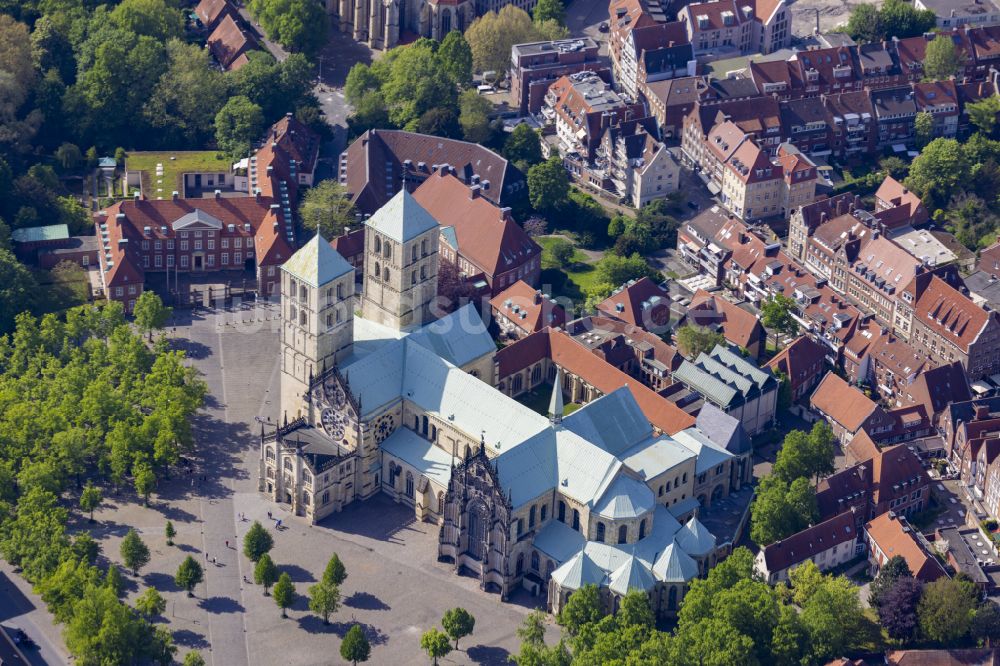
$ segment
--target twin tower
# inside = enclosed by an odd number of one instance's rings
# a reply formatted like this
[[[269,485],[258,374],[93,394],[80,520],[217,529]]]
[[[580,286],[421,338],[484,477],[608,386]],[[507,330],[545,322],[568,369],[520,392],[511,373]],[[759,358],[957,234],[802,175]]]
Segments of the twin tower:
[[[281,267],[281,413],[290,420],[307,412],[303,398],[308,391],[310,378],[352,355],[354,341],[355,269],[318,233]],[[366,222],[363,273],[363,286],[360,315],[366,320],[396,331],[408,331],[433,321],[432,306],[437,293],[439,230],[437,221],[405,190],[401,190]]]

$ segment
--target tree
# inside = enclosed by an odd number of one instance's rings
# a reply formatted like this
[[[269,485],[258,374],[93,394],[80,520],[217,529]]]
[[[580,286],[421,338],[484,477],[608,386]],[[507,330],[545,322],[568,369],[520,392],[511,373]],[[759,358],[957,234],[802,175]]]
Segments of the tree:
[[[322,581],[328,584],[338,586],[342,585],[348,576],[344,565],[340,559],[337,553],[333,553],[324,571]]]
[[[139,617],[127,606],[120,601],[110,589],[90,586],[75,605],[72,617],[66,626],[64,633],[67,647],[80,664],[116,664],[145,663],[164,656],[173,648],[167,637],[154,631],[147,621]]]
[[[254,583],[264,586],[264,591],[265,597],[268,593],[268,588],[275,583],[278,577],[278,571],[269,554],[263,553],[257,561],[254,568]]]
[[[987,135],[992,135],[997,125],[997,118],[1000,111],[1000,97],[991,95],[975,102],[966,103],[965,108],[971,122],[983,133]]]
[[[88,522],[94,523],[93,513],[102,501],[103,497],[101,490],[94,486],[88,479],[88,481],[82,492],[79,504],[82,510],[89,513],[89,517]]]
[[[9,250],[0,248],[0,333],[9,332],[13,329],[16,315],[28,309],[37,286],[32,275],[28,270]]]
[[[926,45],[925,57],[923,65],[925,80],[933,81],[946,79],[957,74],[962,64],[960,56],[953,41],[946,34],[940,39],[933,39]]]
[[[290,577],[287,573],[283,572],[279,577],[273,591],[273,597],[276,604],[282,611],[282,618],[287,617],[287,609],[294,603],[295,595],[295,589]]]
[[[503,150],[504,156],[523,172],[527,172],[532,166],[542,161],[541,141],[538,133],[525,123],[519,123],[506,139]]]
[[[525,11],[512,5],[507,5],[497,13],[491,11],[477,18],[465,33],[472,52],[474,70],[481,72],[493,71],[501,74],[508,68],[512,45],[538,40],[539,34],[530,17]]]
[[[557,621],[567,632],[571,636],[576,636],[584,626],[598,621],[602,616],[599,590],[596,585],[588,584],[573,592],[558,614]]]
[[[413,44],[393,51],[394,57],[389,64],[389,71],[382,84],[381,89],[390,121],[406,129],[408,124],[416,122],[426,112],[435,108],[446,108],[455,109],[457,105],[457,90],[447,71],[443,68],[434,49],[436,43],[430,40],[419,40]]]
[[[464,88],[472,84],[472,71],[473,61],[472,50],[462,32],[458,30],[451,30],[443,39],[438,49],[437,55],[443,68],[455,84]]]
[[[265,120],[262,108],[244,96],[235,96],[230,98],[215,116],[215,138],[219,149],[223,151],[233,160],[241,159],[250,153],[254,142],[262,135],[265,128]]]
[[[202,145],[210,139],[217,114],[227,99],[227,87],[223,73],[213,68],[210,61],[208,51],[195,44],[186,44],[175,39],[167,43],[168,67],[159,80],[145,104],[144,113],[151,125],[165,133],[164,140],[174,144]]]
[[[870,606],[878,611],[882,604],[882,598],[895,584],[899,580],[903,578],[912,578],[912,574],[906,561],[901,555],[894,555],[881,568],[870,585],[868,601]]]
[[[631,627],[653,628],[655,624],[655,619],[648,594],[638,590],[630,590],[621,601],[621,605],[617,615],[617,620],[620,625]]]
[[[545,21],[552,20],[561,26],[564,21],[565,11],[562,0],[538,0],[533,12],[533,22],[537,25],[543,24]]]
[[[345,661],[349,661],[355,666],[360,662],[365,662],[369,659],[371,646],[360,625],[356,624],[349,629],[342,642],[340,648],[340,655]]]
[[[644,277],[655,278],[659,275],[652,269],[643,257],[636,253],[626,257],[608,253],[599,260],[595,267],[597,281],[617,287],[631,280],[636,280]]]
[[[103,587],[104,587],[110,590],[118,597],[122,596],[124,589],[124,580],[118,566],[113,563],[109,565],[105,578]]]
[[[261,525],[259,521],[254,521],[244,537],[243,551],[245,556],[253,562],[257,562],[262,556],[270,551],[273,546],[273,538],[267,530]]]
[[[674,637],[667,642],[667,658],[659,662],[662,663],[707,666],[731,666],[735,664],[756,664],[757,660],[754,654],[754,640],[743,634],[727,622],[719,618],[704,618],[695,623],[679,627]]]
[[[173,545],[173,540],[176,535],[176,531],[171,521],[168,520],[166,523],[164,532],[166,539],[168,545]]]
[[[299,210],[303,226],[308,229],[318,231],[325,239],[332,239],[346,232],[348,228],[357,223],[354,206],[347,194],[346,189],[337,180],[328,179],[307,190]]]
[[[151,466],[145,462],[137,462],[133,468],[133,477],[136,491],[143,499],[144,505],[148,505],[149,496],[155,487],[156,481],[156,476]]]
[[[922,592],[922,584],[908,575],[897,579],[880,597],[880,604],[877,610],[880,623],[885,629],[889,636],[895,640],[906,642],[915,638],[919,627],[917,610]]]
[[[918,615],[921,632],[927,639],[949,646],[956,643],[969,632],[972,618],[977,605],[978,596],[974,586],[966,580],[951,579],[944,577],[924,586],[918,608]]]
[[[193,597],[193,590],[203,579],[203,571],[201,566],[192,556],[188,555],[181,563],[175,575],[175,583],[181,588],[186,590],[189,597]]]
[[[788,574],[792,589],[792,599],[799,607],[804,607],[820,587],[825,584],[825,577],[813,561],[808,560],[801,565],[789,570]]]
[[[198,651],[191,651],[186,654],[184,659],[183,666],[205,666],[205,661]]]
[[[181,11],[168,5],[164,0],[123,0],[110,14],[110,19],[112,23],[123,29],[136,34],[152,37],[161,42],[165,42],[172,38],[182,38],[184,34],[184,18]]]
[[[677,347],[686,358],[695,359],[701,354],[710,352],[715,346],[725,344],[725,339],[723,335],[706,327],[701,327],[688,324],[677,329],[675,336]]]
[[[555,212],[567,205],[569,192],[569,179],[561,159],[555,155],[544,162],[534,165],[529,169],[527,179],[530,203],[536,209],[542,212]]]
[[[854,648],[862,640],[861,631],[863,614],[856,588],[846,577],[826,577],[823,584],[814,593],[802,610],[802,622],[809,632],[813,658],[816,662],[823,663]]]
[[[133,575],[138,575],[138,570],[147,564],[150,559],[150,551],[134,529],[130,529],[120,544],[120,552],[125,566],[132,570]]]
[[[462,92],[459,98],[459,105],[460,109],[459,120],[465,140],[476,143],[483,143],[487,142],[492,133],[488,114],[493,111],[493,104],[485,97],[480,95],[477,90],[471,88]]]
[[[779,611],[778,621],[772,634],[770,646],[771,656],[776,666],[797,666],[807,662],[806,656],[810,651],[808,631],[804,625],[798,612],[791,605],[782,605]]]
[[[798,324],[792,316],[796,308],[795,300],[781,294],[775,294],[760,306],[761,323],[767,328],[775,332],[775,346],[778,347],[778,333],[788,336],[794,335],[798,330]]]
[[[882,40],[885,33],[882,27],[879,9],[874,4],[860,4],[852,7],[845,31],[853,38],[862,42],[873,42]]]
[[[516,631],[518,638],[525,644],[536,646],[540,646],[544,645],[544,641],[546,629],[545,627],[548,617],[544,612],[536,609],[527,615],[521,625]]]
[[[970,626],[970,635],[980,644],[991,648],[1000,637],[1000,608],[995,602],[985,601],[979,607],[973,616]]]
[[[921,148],[927,145],[934,137],[934,119],[932,114],[925,111],[921,111],[916,114],[915,119],[915,136],[918,148]]]
[[[324,625],[329,625],[329,616],[339,608],[340,598],[340,592],[337,585],[322,581],[309,588],[309,608],[323,618]]]
[[[436,628],[432,628],[421,636],[420,646],[426,652],[431,659],[434,666],[438,665],[438,659],[448,654],[452,649],[447,635],[441,632]]]
[[[462,138],[462,127],[455,109],[448,107],[437,107],[428,110],[420,116],[417,122],[416,130],[420,133],[447,138],[458,139]]]
[[[791,535],[807,526],[818,517],[815,492],[806,477],[799,477],[790,486],[776,475],[769,475],[761,478],[756,497],[751,507],[751,537],[758,545],[767,545]]]
[[[575,263],[574,259],[576,250],[570,242],[562,238],[554,238],[545,247],[544,254],[547,254],[550,262],[557,266],[567,268],[572,267]]]
[[[145,592],[135,600],[135,608],[143,615],[147,617],[154,617],[163,613],[166,608],[166,601],[155,588],[148,588]]]
[[[252,0],[247,3],[247,7],[270,38],[290,50],[310,54],[317,53],[326,41],[328,22],[326,14],[321,6],[309,0]]]
[[[475,624],[475,618],[467,611],[463,608],[457,607],[447,611],[442,618],[442,627],[447,634],[455,643],[454,649],[458,650],[458,643],[461,638],[472,634]]]
[[[164,305],[159,295],[152,291],[143,291],[136,301],[133,311],[136,325],[138,329],[149,336],[149,340],[152,341],[152,332],[163,328],[172,315],[172,308]]]
[[[54,156],[62,171],[67,172],[75,171],[83,160],[83,156],[79,148],[74,144],[66,142],[60,145]]]

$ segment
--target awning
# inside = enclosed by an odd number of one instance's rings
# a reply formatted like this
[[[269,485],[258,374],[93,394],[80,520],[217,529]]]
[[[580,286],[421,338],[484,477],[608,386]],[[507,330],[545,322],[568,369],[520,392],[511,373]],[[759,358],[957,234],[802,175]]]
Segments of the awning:
[[[721,188],[712,181],[708,181],[707,186],[708,190],[714,195],[718,195],[721,191]]]
[[[985,394],[991,392],[993,388],[984,382],[980,381],[975,381],[970,384],[973,391],[978,394]]]
[[[897,153],[902,153],[907,152],[907,147],[903,144],[893,144],[892,147],[893,151]]]

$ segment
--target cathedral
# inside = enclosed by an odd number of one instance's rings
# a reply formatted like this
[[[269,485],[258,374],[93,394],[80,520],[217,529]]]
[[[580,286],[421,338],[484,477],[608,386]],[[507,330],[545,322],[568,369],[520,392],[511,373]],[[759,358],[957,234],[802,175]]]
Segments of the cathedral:
[[[660,615],[674,614],[690,580],[706,573],[727,551],[699,520],[695,484],[730,487],[733,454],[697,426],[673,434],[656,431],[625,386],[568,414],[564,412],[561,376],[556,375],[547,417],[496,390],[495,344],[472,304],[435,319],[439,223],[404,189],[365,222],[363,291],[355,296],[353,267],[318,234],[281,267],[281,426],[260,436],[259,490],[306,521],[336,523],[336,513],[379,492],[413,509],[417,518],[439,526],[438,560],[479,578],[482,588],[506,598],[518,588],[546,598],[550,609],[557,611],[572,591],[591,582],[599,586],[610,611],[631,588],[646,591]]]
[[[386,50],[421,37],[443,40],[450,30],[465,31],[477,17],[489,11],[498,11],[509,3],[530,12],[537,0],[326,0],[327,12],[332,16],[334,24],[343,32],[349,34],[357,41],[364,42],[374,49]]]

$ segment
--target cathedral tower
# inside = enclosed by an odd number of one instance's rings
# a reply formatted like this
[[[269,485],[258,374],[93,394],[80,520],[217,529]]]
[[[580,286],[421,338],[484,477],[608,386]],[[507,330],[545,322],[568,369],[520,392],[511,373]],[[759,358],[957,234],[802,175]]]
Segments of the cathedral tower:
[[[321,373],[324,366],[332,366],[350,354],[353,340],[354,269],[319,233],[281,266],[281,391],[280,418],[286,415],[290,419],[308,413],[303,398],[307,392],[310,377]]]
[[[366,319],[400,330],[421,326],[433,320],[432,305],[437,293],[439,227],[437,222],[404,188],[366,221],[362,316]]]

